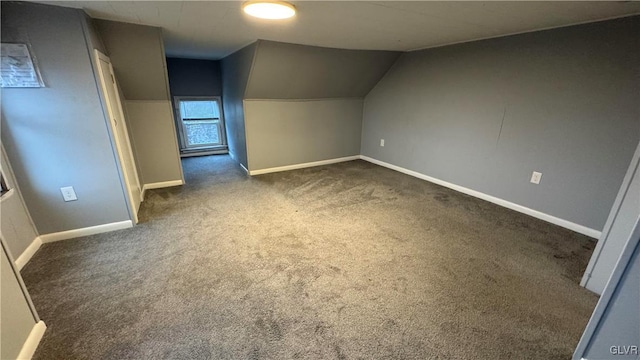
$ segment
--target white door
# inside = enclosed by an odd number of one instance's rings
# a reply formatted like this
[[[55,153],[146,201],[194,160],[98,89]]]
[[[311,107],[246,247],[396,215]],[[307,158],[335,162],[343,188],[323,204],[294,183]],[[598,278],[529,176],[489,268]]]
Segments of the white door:
[[[136,224],[138,221],[137,213],[141,202],[141,190],[128,132],[116,84],[112,65],[109,58],[97,50],[95,50],[100,82],[107,107],[109,121],[114,138],[118,156],[121,166],[132,219]]]

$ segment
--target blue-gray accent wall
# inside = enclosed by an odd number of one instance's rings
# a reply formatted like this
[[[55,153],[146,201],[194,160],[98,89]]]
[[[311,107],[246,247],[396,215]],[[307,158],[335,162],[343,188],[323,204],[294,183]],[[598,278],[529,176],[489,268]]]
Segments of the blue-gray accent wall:
[[[172,97],[177,96],[222,96],[222,85],[220,61],[212,60],[184,59],[180,58],[166,58],[170,92]]]
[[[247,146],[245,128],[245,118],[243,101],[255,55],[257,42],[249,45],[228,56],[221,61],[222,79],[223,106],[225,119],[228,145],[231,156],[248,170]]]

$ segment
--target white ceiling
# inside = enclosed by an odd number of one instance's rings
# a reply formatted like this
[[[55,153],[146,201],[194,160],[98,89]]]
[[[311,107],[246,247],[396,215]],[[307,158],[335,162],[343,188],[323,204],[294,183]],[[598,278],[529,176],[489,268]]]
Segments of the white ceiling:
[[[250,18],[241,11],[242,1],[54,1],[42,3],[85,9],[90,16],[96,18],[157,26],[163,28],[167,56],[195,58],[219,59],[258,39],[340,48],[407,51],[467,41],[594,21],[640,13],[640,2],[619,1],[575,2],[485,2],[395,1],[381,2],[359,1],[292,1],[299,13],[292,19],[281,21],[269,21]]]

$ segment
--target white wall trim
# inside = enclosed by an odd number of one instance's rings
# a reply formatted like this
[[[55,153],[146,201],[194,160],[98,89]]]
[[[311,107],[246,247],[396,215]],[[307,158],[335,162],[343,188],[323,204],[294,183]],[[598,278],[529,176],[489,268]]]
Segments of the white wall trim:
[[[200,156],[215,155],[219,155],[228,154],[228,150],[224,149],[220,149],[216,150],[212,150],[195,152],[188,152],[182,153],[180,154],[180,158],[196,157]]]
[[[606,245],[612,228],[627,194],[635,173],[640,169],[640,142],[639,142],[619,190],[603,229],[602,234],[597,243],[581,280],[580,285],[596,293],[601,294],[604,289],[600,289],[590,286],[589,282],[591,280],[593,271],[598,263],[603,249]]]
[[[175,186],[179,186],[184,184],[184,181],[180,179],[181,180],[174,180],[170,181],[160,182],[145,184],[143,186],[143,191],[153,189],[169,187]]]
[[[4,202],[10,198],[13,197],[16,192],[15,188],[10,188],[5,194],[0,197],[0,203]],[[9,186],[11,186],[10,184]]]
[[[234,153],[229,150],[228,154],[233,160],[239,164],[239,165],[248,176],[250,174],[248,169],[237,159]]]
[[[365,156],[361,155],[361,159],[414,177],[434,183],[477,198],[505,207],[510,209],[551,223],[568,229],[596,239],[600,238],[601,232],[548,214],[486,194],[425,175],[421,173]]]
[[[243,170],[244,170],[247,175],[249,174],[249,170],[241,163],[238,163]]]
[[[251,102],[259,101],[274,102],[310,102],[317,101],[321,102],[340,101],[364,101],[363,97],[354,96],[356,97],[343,97],[321,98],[311,98],[289,99],[278,99],[258,98],[244,99],[244,101]]]
[[[132,220],[127,220],[123,221],[94,226],[70,230],[60,232],[41,235],[39,236],[43,244],[57,241],[71,239],[83,236],[87,236],[102,233],[134,227]]]
[[[278,167],[269,168],[256,170],[250,170],[248,174],[252,176],[269,173],[285,171],[305,168],[325,165],[349,161],[357,160],[362,157],[359,155],[351,156],[331,159],[313,162],[303,163],[297,164]]]
[[[42,321],[40,321],[35,324],[25,342],[22,347],[20,352],[17,358],[19,360],[30,360],[33,356],[44,334],[46,329],[46,324]]]
[[[33,241],[22,253],[15,261],[15,264],[19,272],[24,266],[25,266],[41,246],[42,242],[41,238],[38,235]]]
[[[181,178],[180,180],[176,180],[160,182],[145,184],[143,185],[141,198],[144,200],[145,194],[147,190],[154,189],[170,187],[183,185],[185,183],[184,182]]]

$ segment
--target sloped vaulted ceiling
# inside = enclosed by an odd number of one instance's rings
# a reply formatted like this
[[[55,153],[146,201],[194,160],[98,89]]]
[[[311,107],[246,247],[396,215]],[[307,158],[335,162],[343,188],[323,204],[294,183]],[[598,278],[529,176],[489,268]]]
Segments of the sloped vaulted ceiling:
[[[631,1],[310,1],[291,1],[298,8],[298,15],[286,21],[276,23],[248,17],[241,11],[242,1],[49,1],[53,5],[81,8],[95,18],[156,26],[162,28],[167,54],[172,57],[220,59],[259,39],[308,45],[350,49],[406,51],[581,23],[640,13],[640,2]]]
[[[392,65],[400,54],[399,52],[381,51],[345,50],[283,43],[259,40],[253,66],[245,94],[245,99],[312,99],[335,98],[356,98],[363,97],[369,92]]]

